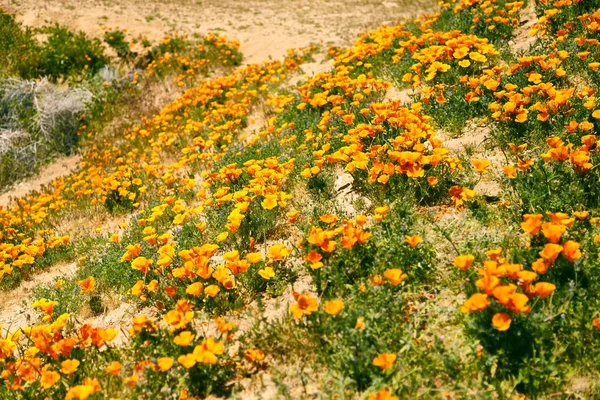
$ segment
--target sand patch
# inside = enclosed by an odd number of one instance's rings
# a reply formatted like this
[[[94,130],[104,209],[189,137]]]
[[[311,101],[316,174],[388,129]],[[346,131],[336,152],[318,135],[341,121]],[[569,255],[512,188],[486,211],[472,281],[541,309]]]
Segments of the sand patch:
[[[0,324],[4,332],[11,331],[31,325],[36,319],[39,313],[30,307],[34,300],[30,298],[33,289],[38,286],[47,285],[51,285],[58,277],[69,277],[74,275],[78,266],[74,263],[55,265],[44,272],[39,272],[32,276],[30,280],[24,281],[15,289],[5,292],[0,292]]]
[[[535,10],[535,1],[528,1],[526,7],[520,11],[520,22],[519,26],[516,30],[513,39],[509,43],[513,53],[518,54],[522,53],[527,50],[535,41],[537,37],[529,35],[529,30],[537,23],[538,19]]]
[[[503,174],[502,167],[506,165],[506,157],[494,144],[489,124],[485,122],[479,123],[471,119],[466,125],[462,132],[456,137],[452,137],[442,132],[437,136],[442,139],[446,148],[456,155],[466,155],[470,160],[475,159],[488,159],[491,163],[489,169],[481,175],[481,178],[474,189],[477,194],[494,198],[499,196],[501,189],[499,179]]]
[[[15,199],[20,198],[32,191],[40,191],[43,186],[47,185],[59,177],[67,175],[75,170],[79,164],[80,158],[79,154],[67,157],[64,157],[57,160],[42,169],[38,175],[32,178],[22,182],[13,187],[12,189],[0,195],[0,206],[6,206],[10,203],[11,199]]]

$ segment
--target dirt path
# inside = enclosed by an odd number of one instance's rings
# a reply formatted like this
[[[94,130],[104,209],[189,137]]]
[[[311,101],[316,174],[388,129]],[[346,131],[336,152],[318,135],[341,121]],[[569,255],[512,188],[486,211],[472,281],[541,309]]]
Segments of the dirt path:
[[[0,4],[7,3],[6,7],[17,14],[22,22],[30,26],[39,26],[49,22],[58,22],[92,35],[101,36],[103,27],[127,29],[133,37],[142,36],[156,42],[169,33],[188,34],[216,31],[240,40],[246,62],[260,62],[270,58],[282,58],[287,49],[306,46],[312,43],[347,45],[362,33],[383,23],[390,23],[404,16],[417,14],[433,8],[435,1],[398,0],[394,1],[364,0],[299,0],[295,1],[257,0],[241,1],[227,0],[175,0],[168,2],[157,0],[127,0],[121,1],[111,0],[100,2],[89,0],[0,0]]]
[[[13,188],[7,192],[0,195],[0,206],[7,206],[12,198],[14,199],[22,197],[31,191],[39,191],[43,186],[48,184],[55,179],[68,174],[76,169],[79,163],[80,158],[77,154],[72,156],[60,158],[42,169],[39,174],[25,181],[19,183]]]
[[[520,24],[515,33],[513,40],[509,43],[514,54],[518,54],[527,50],[535,42],[535,36],[530,36],[529,31],[538,21],[535,8],[535,1],[529,1],[527,5],[520,13]]]
[[[0,292],[0,325],[3,331],[13,331],[31,324],[39,313],[38,313],[31,308],[32,300],[31,295],[33,289],[39,286],[52,284],[58,277],[66,277],[74,275],[77,268],[76,263],[71,263],[54,266],[45,272],[37,273],[33,276],[31,280],[25,281],[16,288],[6,292]],[[2,337],[2,333],[0,330],[0,337]]]

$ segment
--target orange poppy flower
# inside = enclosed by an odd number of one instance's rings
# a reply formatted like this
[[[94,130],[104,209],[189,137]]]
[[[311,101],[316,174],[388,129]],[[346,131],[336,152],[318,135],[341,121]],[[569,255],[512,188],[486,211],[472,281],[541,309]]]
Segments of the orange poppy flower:
[[[557,244],[551,243],[549,243],[545,245],[543,250],[539,252],[539,255],[545,260],[551,263],[555,261],[558,256],[562,251],[563,250],[563,246]]]
[[[513,312],[518,313],[529,313],[531,307],[527,305],[529,298],[525,295],[521,293],[515,293],[511,295],[510,302],[508,306]]]
[[[278,200],[277,202],[278,196],[275,194],[269,194],[271,195],[266,195],[264,200],[261,202],[261,206],[266,210],[270,210],[274,208],[278,205]]]
[[[307,261],[314,264],[322,260],[322,258],[323,258],[321,254],[314,250],[312,250],[303,258]]]
[[[498,302],[504,305],[508,305],[511,300],[511,296],[516,292],[517,286],[513,284],[507,284],[509,285],[504,285],[496,287],[493,292],[494,296]]]
[[[238,260],[239,258],[239,252],[236,250],[232,250],[234,251],[227,252],[223,254],[223,259],[227,261],[234,262]]]
[[[76,385],[78,386],[71,387],[68,391],[65,397],[65,400],[79,399],[80,400],[86,400],[95,393],[94,387],[89,385]]]
[[[355,329],[358,330],[364,330],[366,327],[365,320],[364,322],[364,317],[358,317],[355,324]]]
[[[454,266],[462,270],[462,271],[466,271],[469,269],[473,262],[475,258],[474,256],[469,254],[470,255],[460,255],[455,258],[453,262]]]
[[[293,294],[297,302],[289,306],[289,309],[296,319],[300,319],[305,315],[309,315],[313,312],[316,312],[318,309],[318,301],[311,294],[306,292],[301,294],[294,292]]]
[[[556,288],[557,287],[553,284],[545,282],[537,282],[533,287],[533,291],[536,296],[542,299],[546,298],[554,292]]]
[[[48,371],[43,371],[40,378],[40,383],[43,389],[48,389],[55,385],[60,379],[60,374],[54,371],[52,371],[46,370]]]
[[[517,276],[520,282],[520,285],[526,286],[528,285],[536,279],[538,275],[535,272],[531,271],[523,270],[518,272],[517,271]]]
[[[516,167],[511,165],[508,165],[503,167],[503,171],[508,178],[511,179],[515,179],[516,177],[517,169]]]
[[[533,236],[538,234],[542,225],[543,214],[526,214],[522,217],[524,221],[521,224],[521,228],[526,232]]]
[[[202,292],[203,286],[200,282],[196,282],[191,284],[186,288],[186,294],[194,295],[195,296],[199,296]]]
[[[574,262],[582,257],[582,252],[578,249],[580,248],[580,244],[574,241],[570,240],[568,240],[562,244],[563,248],[562,253],[565,258],[571,262]]]
[[[173,366],[174,362],[173,358],[169,357],[162,357],[157,360],[157,364],[158,368],[161,372],[163,372],[167,371]]]
[[[550,265],[550,263],[544,259],[542,258],[537,260],[532,263],[532,269],[537,273],[542,275],[546,273]]]
[[[494,261],[498,261],[503,251],[503,249],[501,248],[497,248],[495,249],[489,250],[485,253],[490,259]],[[486,265],[489,263],[485,262],[483,263]]]
[[[410,236],[405,235],[405,239],[407,244],[412,248],[416,247],[416,246],[423,241],[422,237],[418,235],[414,235]]]
[[[492,324],[496,329],[500,331],[504,331],[508,330],[511,324],[512,320],[510,316],[508,314],[504,313],[497,313],[493,316],[492,320]]]
[[[193,340],[194,340],[195,336],[192,332],[188,331],[183,331],[173,339],[173,341],[176,345],[184,347],[190,345]]]
[[[471,163],[477,172],[481,174],[485,172],[489,167],[491,163],[489,160],[485,159],[475,159],[471,160]]]
[[[542,226],[542,234],[552,243],[558,243],[561,237],[566,230],[565,226],[561,224],[549,223],[543,223]]]
[[[384,370],[390,369],[393,365],[396,360],[397,356],[395,353],[382,353],[373,359],[372,364]]]
[[[114,376],[119,375],[122,369],[122,365],[121,363],[117,361],[112,361],[105,369],[105,371],[109,374]]]
[[[463,187],[457,186],[453,186],[447,191],[451,196],[454,206],[459,207],[463,205],[467,201],[471,199],[475,196],[475,192],[471,189]]]
[[[370,394],[368,397],[368,400],[399,400],[399,398],[398,397],[393,395],[391,391],[388,389],[383,389],[374,394]]]
[[[264,360],[265,356],[264,352],[262,350],[258,349],[248,349],[244,354],[244,358],[249,362],[253,362],[260,361]]]
[[[274,270],[270,267],[268,267],[268,266],[264,268],[259,270],[258,273],[263,279],[268,280],[269,280],[276,275],[275,274]]]
[[[76,359],[70,359],[63,361],[61,364],[61,372],[66,375],[70,375],[74,373],[80,365],[80,361]]]
[[[329,225],[337,223],[338,217],[332,214],[327,214],[320,216],[319,220]]]
[[[256,264],[260,262],[262,259],[263,258],[261,254],[259,253],[249,253],[246,255],[246,259],[249,263],[254,264]]]
[[[177,361],[187,369],[192,368],[196,363],[196,357],[191,352],[190,354],[182,355],[178,357]]]
[[[193,355],[195,357],[196,361],[204,364],[208,364],[212,365],[217,363],[217,355],[223,354],[224,350],[224,346],[222,342],[216,342],[213,338],[209,337],[199,345],[194,348]]]
[[[167,286],[164,290],[165,294],[168,296],[172,298],[176,295],[177,291],[177,290],[175,287],[171,286]]]
[[[324,310],[327,314],[335,316],[341,313],[344,308],[344,302],[341,300],[334,300],[330,301],[327,301],[324,306]]]
[[[491,273],[485,272],[482,277],[475,282],[476,287],[480,288],[488,294],[491,294],[496,287],[500,284],[499,278]]]
[[[489,300],[487,295],[482,293],[475,293],[468,299],[465,302],[461,308],[461,313],[470,313],[476,311],[481,311],[486,309],[489,305]]]
[[[291,252],[289,248],[282,244],[275,244],[277,245],[272,245],[268,250],[267,254],[270,259],[275,261],[277,260],[281,260],[291,254]]]
[[[95,278],[91,277],[88,277],[87,279],[81,280],[77,282],[78,284],[81,288],[84,293],[92,293],[95,289],[96,282]]]
[[[216,285],[208,285],[204,290],[205,294],[210,297],[214,297],[220,292],[220,288]]]
[[[383,273],[384,277],[389,281],[392,286],[396,286],[402,282],[403,280],[407,278],[407,275],[403,273],[401,269],[395,268],[393,269],[388,269]]]
[[[144,257],[137,257],[132,261],[131,266],[132,268],[140,271],[145,274],[149,272],[149,268],[153,261]]]
[[[294,224],[299,216],[300,216],[300,211],[294,210],[295,211],[291,211],[286,214],[288,218],[288,222],[291,224]]]

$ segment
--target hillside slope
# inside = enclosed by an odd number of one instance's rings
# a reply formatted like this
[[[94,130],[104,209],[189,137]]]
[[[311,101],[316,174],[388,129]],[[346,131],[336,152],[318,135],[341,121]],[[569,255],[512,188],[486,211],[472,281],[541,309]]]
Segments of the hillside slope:
[[[2,328],[0,360],[1,398],[372,398],[594,398],[600,396],[598,377],[600,354],[600,191],[597,165],[600,112],[595,93],[598,89],[600,5],[597,1],[540,1],[528,5],[520,1],[443,0],[438,12],[401,20],[364,33],[348,48],[312,46],[288,51],[284,59],[244,65],[231,72],[203,79],[152,117],[114,136],[102,136],[88,144],[76,171],[0,210],[0,286],[13,288],[59,267],[69,272],[47,285],[47,274],[34,291],[39,321],[20,318]],[[220,56],[227,60],[237,45],[222,38]],[[302,65],[323,70],[306,77],[299,76]],[[333,67],[327,70],[313,61],[330,57]]]

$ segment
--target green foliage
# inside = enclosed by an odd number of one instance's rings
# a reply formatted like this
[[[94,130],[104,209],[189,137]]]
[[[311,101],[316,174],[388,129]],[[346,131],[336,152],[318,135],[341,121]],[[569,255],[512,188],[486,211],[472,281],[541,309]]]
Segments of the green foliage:
[[[102,45],[98,39],[90,39],[82,32],[73,32],[63,26],[57,24],[53,26],[41,28],[40,32],[48,35],[46,42],[42,45],[40,57],[41,61],[37,71],[32,71],[22,76],[29,79],[41,76],[46,76],[55,81],[61,79],[71,77],[80,78],[89,74],[92,76],[98,72],[103,66],[107,65],[108,61],[104,53]]]
[[[72,77],[78,79],[89,74],[93,75],[108,62],[99,40],[95,39],[90,39],[82,32],[75,33],[60,25],[48,26],[39,29],[39,33],[47,35],[46,41],[40,42],[34,37],[36,32],[28,28],[24,28],[16,21],[14,16],[5,12],[0,11],[0,58],[1,62],[0,75],[16,75],[25,79],[31,79],[43,77],[55,81]]]
[[[40,62],[40,47],[34,37],[34,32],[28,28],[23,29],[21,25],[15,21],[15,16],[0,9],[0,76],[3,76],[15,74],[24,77],[28,75],[32,69],[36,68],[37,63]]]
[[[126,40],[124,31],[119,30],[106,31],[104,37],[104,42],[108,44],[116,53],[118,57],[127,62],[132,61],[137,55],[137,53],[132,51],[131,48],[132,43]]]
[[[514,201],[518,201],[523,214],[530,213],[540,213],[546,210],[558,210],[569,212],[597,208],[600,204],[600,192],[597,184],[598,178],[597,170],[581,172],[576,171],[573,166],[565,162],[537,160],[526,173],[517,173],[516,179],[507,179]]]

